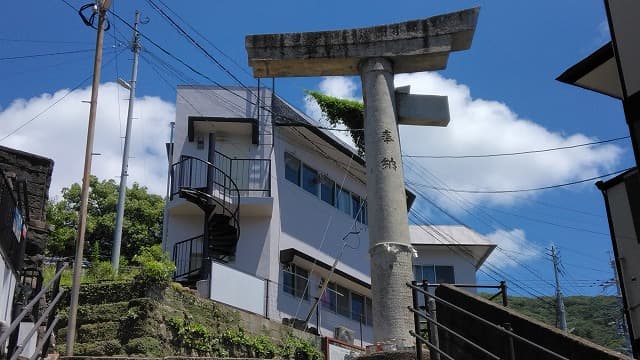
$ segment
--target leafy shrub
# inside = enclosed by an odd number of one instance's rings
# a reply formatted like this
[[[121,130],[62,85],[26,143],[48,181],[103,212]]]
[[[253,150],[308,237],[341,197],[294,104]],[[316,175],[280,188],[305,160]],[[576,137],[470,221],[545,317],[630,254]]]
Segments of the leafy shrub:
[[[279,350],[279,355],[284,359],[297,359],[301,355],[310,360],[320,360],[324,359],[324,355],[310,341],[293,336],[292,334],[289,334],[282,338]]]
[[[159,340],[153,337],[147,336],[146,337],[136,338],[131,340],[125,345],[125,349],[128,354],[137,354],[151,356],[161,356],[163,353],[161,344]]]
[[[140,265],[140,273],[136,276],[136,280],[148,284],[166,284],[171,278],[176,268],[172,261],[169,258],[167,253],[162,251],[161,246],[159,244],[148,247],[141,248],[140,254],[134,257],[133,261]]]
[[[88,278],[89,278],[87,282],[94,282],[111,281],[115,279],[115,273],[110,262],[106,261],[97,261],[90,266],[88,270]]]

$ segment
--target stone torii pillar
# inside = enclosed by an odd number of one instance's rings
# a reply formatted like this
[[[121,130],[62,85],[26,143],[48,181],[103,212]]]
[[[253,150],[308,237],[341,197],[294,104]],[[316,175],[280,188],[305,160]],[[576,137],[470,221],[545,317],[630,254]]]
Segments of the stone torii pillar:
[[[367,191],[369,230],[369,251],[371,259],[371,277],[374,338],[376,342],[410,338],[409,330],[413,328],[412,315],[407,308],[411,305],[411,291],[405,284],[412,280],[412,261],[413,249],[410,244],[405,191],[398,130],[398,124],[445,126],[449,123],[448,98],[441,96],[410,95],[407,87],[394,90],[393,74],[445,69],[450,52],[469,49],[475,30],[479,9],[475,8],[403,23],[365,28],[333,31],[246,36],[246,47],[250,64],[256,77],[361,75],[365,111],[364,132],[367,172]]]

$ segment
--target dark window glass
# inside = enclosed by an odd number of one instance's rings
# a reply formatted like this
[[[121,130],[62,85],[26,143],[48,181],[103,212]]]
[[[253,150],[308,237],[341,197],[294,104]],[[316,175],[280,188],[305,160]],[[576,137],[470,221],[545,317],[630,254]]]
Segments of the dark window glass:
[[[335,182],[327,177],[323,176],[320,181],[321,195],[322,200],[326,202],[331,205],[335,205]]]
[[[298,267],[296,267],[296,273],[295,286],[296,290],[295,295],[297,297],[303,297],[304,299],[308,299],[308,271],[305,270]]]
[[[372,302],[371,298],[366,297],[365,300],[365,323],[368,325],[373,325],[373,319],[372,312],[373,314],[372,307]]]
[[[366,225],[368,225],[368,209],[367,202],[365,201],[363,201],[362,216],[362,223]]]
[[[300,186],[300,160],[299,160],[288,153],[285,153],[285,178],[295,184]]]
[[[350,192],[344,189],[337,189],[336,194],[337,194],[336,199],[336,207],[345,213],[349,215],[351,215],[351,197]]]
[[[283,270],[283,291],[292,295],[296,297],[301,297],[308,300],[308,290],[307,286],[308,278],[308,271],[307,271],[292,264],[288,267]]]
[[[337,312],[342,315],[349,317],[350,315],[350,307],[349,290],[343,287],[338,285],[337,288]]]
[[[364,324],[364,297],[361,295],[355,293],[351,293],[351,318],[354,320],[359,321],[363,321]]]
[[[361,205],[360,199],[357,195],[353,194],[352,195],[352,207],[351,205],[352,211],[352,216],[353,218],[358,220],[358,221],[362,222],[362,214],[360,209]]]
[[[318,182],[319,184],[318,177],[318,172],[311,168],[306,165],[303,165],[302,176],[302,187],[307,191],[317,196],[319,191]]]
[[[426,280],[430,283],[436,283],[436,277],[435,270],[433,265],[417,265],[419,266],[414,266],[414,276],[415,280],[420,282],[421,281]]]
[[[294,280],[295,278],[295,274],[293,273],[291,268],[287,269],[286,267],[283,271],[283,291],[292,295],[296,294],[295,293],[295,284]]]
[[[332,311],[336,311],[337,303],[336,283],[329,283],[325,291],[322,296],[321,301],[323,309],[324,308]]]
[[[435,272],[436,282],[439,283],[445,283],[454,284],[455,282],[454,274],[454,270],[452,266],[435,266]]]

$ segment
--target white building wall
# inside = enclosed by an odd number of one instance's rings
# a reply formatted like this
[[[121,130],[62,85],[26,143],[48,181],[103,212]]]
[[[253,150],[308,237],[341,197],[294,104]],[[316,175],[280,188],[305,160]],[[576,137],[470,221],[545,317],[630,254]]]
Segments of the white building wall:
[[[326,174],[339,185],[363,198],[366,191],[366,185],[351,176],[345,176],[345,171],[333,161],[326,158],[304,139],[293,136],[280,128],[264,130],[264,126],[271,121],[268,115],[263,113],[260,140],[261,146],[251,145],[251,135],[239,136],[225,134],[216,138],[216,149],[230,157],[271,158],[271,195],[273,202],[272,214],[265,216],[245,216],[240,206],[240,237],[235,260],[225,265],[266,280],[266,317],[278,321],[284,318],[304,318],[309,311],[314,297],[319,292],[320,277],[312,273],[310,277],[310,296],[308,300],[301,300],[283,292],[280,250],[293,248],[327,264],[332,264],[342,248],[344,236],[354,229],[354,218],[286,179],[284,175],[284,153],[288,152],[317,171]],[[174,162],[178,161],[181,154],[188,154],[206,160],[208,145],[208,134],[197,134],[193,142],[187,140],[187,116],[242,117],[250,118],[256,116],[256,109],[243,100],[219,89],[216,94],[199,87],[193,88],[179,87],[177,100]],[[346,247],[338,265],[338,269],[366,283],[370,283],[369,249],[367,226],[357,223],[359,234],[348,236],[350,247]],[[453,266],[456,283],[476,283],[474,265],[444,247],[437,251],[430,246],[429,250],[421,250],[414,264]],[[169,219],[168,232],[171,243],[202,234],[203,230],[203,218],[201,210],[193,206],[194,210],[188,214],[172,214]],[[332,336],[334,328],[340,326],[351,329],[359,340],[360,336],[360,323],[321,307],[321,323],[320,330],[323,335]],[[341,154],[341,162],[348,165],[354,173],[363,172],[362,166]],[[363,325],[362,335],[367,343],[373,339],[371,326]],[[196,149],[198,135],[204,139],[203,150]],[[357,286],[353,290],[365,296],[371,296]],[[316,326],[315,310],[309,325]],[[242,96],[251,97],[243,90],[237,90]],[[173,245],[168,243],[167,249],[171,251]],[[332,148],[324,142],[326,148]]]
[[[328,204],[315,195],[284,178],[284,153],[288,152],[321,173],[325,173],[336,182],[336,187],[340,186],[364,198],[365,190],[365,185],[347,175],[333,163],[299,146],[294,146],[281,139],[279,143],[281,146],[276,151],[276,163],[277,185],[280,196],[275,200],[282,216],[281,222],[281,231],[279,249],[295,248],[327,264],[333,264],[335,257],[339,254],[344,242],[343,238],[351,231],[360,230],[360,235],[352,235],[348,237],[350,247],[344,250],[338,268],[365,282],[370,282],[369,272],[368,241],[367,226],[359,223],[354,227],[354,220],[351,216]],[[354,162],[354,170],[360,166]]]
[[[444,246],[429,246],[427,250],[417,245],[418,257],[413,260],[414,265],[425,265],[448,266],[453,266],[455,282],[459,284],[476,284],[476,269],[473,264],[472,260]],[[464,289],[473,292],[475,289]]]
[[[17,279],[17,276],[11,270],[3,255],[0,254],[0,320],[10,323],[11,321],[13,297]]]

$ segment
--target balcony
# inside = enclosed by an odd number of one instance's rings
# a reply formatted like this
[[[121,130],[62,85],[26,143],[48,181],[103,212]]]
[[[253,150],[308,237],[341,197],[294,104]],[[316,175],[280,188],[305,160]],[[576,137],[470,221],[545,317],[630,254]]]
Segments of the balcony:
[[[269,216],[272,211],[273,200],[271,196],[271,160],[262,158],[233,158],[216,151],[213,156],[212,164],[217,171],[211,172],[207,166],[198,166],[194,163],[181,161],[172,167],[171,191],[174,196],[180,190],[187,182],[191,188],[207,189],[207,184],[216,184],[225,181],[232,181],[238,190],[240,208],[242,216]],[[197,211],[194,207],[187,207],[185,201],[176,201],[169,212],[185,214]],[[228,205],[238,206],[238,204],[230,204],[230,200],[227,195],[219,191],[214,187],[209,194]]]

